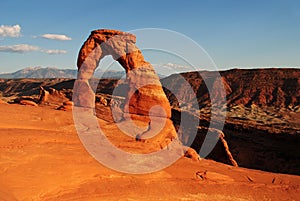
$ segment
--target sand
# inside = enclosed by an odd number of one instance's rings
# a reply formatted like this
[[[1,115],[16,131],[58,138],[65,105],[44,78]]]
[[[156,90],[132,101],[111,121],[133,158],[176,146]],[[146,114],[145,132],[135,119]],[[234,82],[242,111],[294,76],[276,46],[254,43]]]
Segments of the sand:
[[[182,157],[172,165],[158,172],[139,175],[127,174],[114,171],[97,162],[86,150],[79,139],[75,128],[71,111],[59,111],[44,107],[37,107],[17,105],[0,104],[1,119],[0,124],[0,200],[44,201],[57,200],[87,201],[110,200],[231,200],[300,200],[300,176],[278,174],[230,166],[204,159],[200,161],[195,161]],[[115,135],[116,128],[107,121],[99,120],[100,125],[109,128],[105,131],[111,135]],[[132,142],[118,137],[116,143],[122,144],[126,149],[130,149]],[[134,149],[138,148],[135,144]]]

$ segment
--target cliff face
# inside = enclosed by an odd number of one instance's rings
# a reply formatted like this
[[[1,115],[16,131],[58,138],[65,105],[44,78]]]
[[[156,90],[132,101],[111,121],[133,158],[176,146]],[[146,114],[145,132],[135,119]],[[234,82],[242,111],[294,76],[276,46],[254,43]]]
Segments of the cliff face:
[[[252,70],[232,69],[234,70],[222,71],[220,72],[227,96],[227,106],[239,105],[250,106],[254,104],[258,106],[289,107],[294,107],[300,105],[300,69],[250,69]],[[218,96],[218,90],[215,90],[213,94],[208,94],[207,86],[210,87],[215,81],[216,72],[210,72],[205,71],[201,72],[193,72],[183,73],[179,75],[173,75],[162,80],[163,86],[168,89],[175,89],[182,92],[181,100],[186,103],[190,102],[189,96],[184,95],[185,89],[178,86],[176,80],[179,80],[181,76],[189,82],[197,96],[200,108],[206,106],[210,101],[210,96]],[[171,103],[174,107],[177,103],[170,97]],[[166,90],[168,97],[172,95]],[[203,77],[207,81],[203,82]]]
[[[203,128],[208,127],[211,110],[211,97],[216,97],[220,96],[219,90],[223,87],[226,92],[226,105],[220,105],[220,112],[226,112],[226,119],[223,131],[230,150],[233,157],[240,166],[277,172],[287,173],[300,174],[300,152],[298,148],[300,141],[300,69],[258,69],[248,70],[234,69],[220,72],[224,86],[220,86],[209,95],[207,88],[213,86],[215,82],[216,72],[190,72],[171,76],[162,80],[162,83],[165,88],[165,92],[173,108],[177,108],[172,117],[176,126],[180,124],[180,113],[190,111],[201,118],[200,124]],[[189,95],[185,94],[185,86],[181,86],[176,83],[183,77],[191,85],[197,97],[198,105],[194,105],[188,104],[192,101]],[[228,163],[228,159],[222,153],[221,144],[219,141],[218,144],[208,157],[221,162]],[[206,135],[205,129],[198,129],[198,133],[196,138],[192,145],[193,148],[199,151]],[[177,97],[173,95],[175,89]]]
[[[222,75],[225,79],[225,80],[233,90],[228,95],[228,100],[230,105],[237,104],[249,105],[254,104],[261,106],[268,106],[283,107],[296,106],[300,104],[300,69],[263,69],[261,70],[243,70],[227,71],[222,73]]]

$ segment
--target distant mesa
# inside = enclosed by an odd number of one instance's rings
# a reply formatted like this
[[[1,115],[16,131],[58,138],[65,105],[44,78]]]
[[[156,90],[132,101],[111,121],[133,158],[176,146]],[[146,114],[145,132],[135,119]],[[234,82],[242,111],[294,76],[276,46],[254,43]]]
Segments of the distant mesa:
[[[281,68],[276,68],[272,69],[235,69],[217,72],[215,71],[190,72],[175,74],[161,80],[163,84],[166,88],[173,89],[177,86],[179,93],[179,97],[176,97],[184,104],[191,102],[188,96],[184,95],[185,90],[184,86],[175,85],[182,77],[190,83],[197,97],[200,108],[210,106],[210,100],[213,96],[216,100],[220,94],[218,94],[218,90],[214,90],[212,94],[209,94],[207,86],[213,86],[216,80],[215,79],[217,73],[221,74],[223,85],[226,92],[227,106],[242,105],[249,107],[252,105],[263,107],[269,106],[282,108],[295,107],[300,105],[300,69],[295,69],[291,68],[287,69]],[[181,103],[171,97],[171,93],[166,90],[165,91],[170,101],[172,106],[181,105]],[[219,89],[222,86],[215,86]],[[203,78],[206,78],[205,83]]]

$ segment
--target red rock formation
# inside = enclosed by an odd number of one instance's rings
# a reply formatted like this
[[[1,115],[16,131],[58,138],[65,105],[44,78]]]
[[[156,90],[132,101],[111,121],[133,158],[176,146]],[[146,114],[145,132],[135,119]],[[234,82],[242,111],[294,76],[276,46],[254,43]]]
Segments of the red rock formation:
[[[39,103],[39,104],[46,105],[50,105],[56,106],[60,105],[65,102],[69,101],[69,100],[64,93],[53,88],[50,88],[47,90],[42,87],[40,87]]]
[[[148,130],[137,137],[140,138],[147,138],[147,141],[158,143],[160,148],[166,147],[166,142],[172,141],[173,139],[177,138],[177,134],[171,120],[171,108],[168,100],[162,88],[159,78],[156,74],[151,64],[145,60],[141,52],[135,45],[136,39],[134,35],[120,31],[110,30],[97,30],[92,32],[81,48],[78,57],[77,65],[79,70],[78,77],[75,83],[73,100],[75,106],[93,108],[95,103],[95,96],[94,92],[89,84],[89,80],[92,76],[100,61],[105,55],[110,55],[122,65],[126,72],[126,81],[129,87],[126,98],[124,110],[124,120],[130,119],[142,121],[150,121]],[[160,122],[164,122],[166,125],[160,125]]]
[[[234,69],[220,72],[210,72],[206,71],[200,72],[193,72],[183,73],[180,75],[173,75],[162,80],[163,85],[167,88],[172,90],[176,89],[180,92],[179,95],[180,100],[186,103],[192,102],[191,101],[190,97],[184,94],[185,90],[184,86],[177,86],[176,83],[183,77],[190,83],[194,91],[197,95],[198,102],[200,107],[204,107],[208,105],[211,99],[222,100],[220,92],[222,86],[218,86],[216,81],[217,73],[221,73],[223,85],[226,93],[227,106],[242,105],[249,107],[252,103],[259,106],[286,107],[300,105],[300,73],[299,69]],[[207,86],[215,89],[212,94],[208,93]],[[175,100],[170,100],[172,105],[176,106]],[[170,92],[166,91],[168,97],[171,97]],[[204,82],[204,77],[206,81]]]
[[[38,106],[35,102],[30,100],[27,100],[23,99],[25,100],[20,100],[19,104],[20,103],[22,105],[36,106]]]
[[[300,152],[296,151],[299,143],[300,124],[299,123],[300,87],[299,83],[300,69],[282,68],[276,69],[234,69],[220,72],[226,93],[227,103],[227,111],[223,107],[220,112],[226,111],[227,115],[226,122],[223,131],[227,138],[219,138],[219,141],[208,157],[221,162],[234,165],[233,158],[240,166],[270,171],[299,174],[299,164],[298,160]],[[203,72],[189,72],[171,76],[162,80],[163,86],[167,88],[166,93],[171,103],[174,107],[178,107],[178,102],[169,91],[176,89],[179,95],[179,100],[187,104],[193,100],[184,94],[186,89],[184,86],[178,86],[177,83],[183,77],[190,83],[197,96],[199,107],[206,107],[201,109],[199,117],[204,118],[210,115],[210,98],[218,99],[220,87],[214,83],[216,72],[201,71]],[[199,152],[207,132],[204,128],[203,131],[199,131],[196,139],[192,147]],[[172,117],[175,121],[180,123],[180,112],[179,115]],[[216,90],[209,94],[207,88],[213,86]],[[205,120],[201,119],[200,123],[207,128],[209,123],[205,124]],[[207,82],[204,82],[204,77]]]
[[[222,143],[224,151],[228,159],[231,164],[232,165],[236,167],[238,166],[238,164],[234,158],[233,157],[229,148],[227,141],[225,139],[225,134],[221,131],[217,129],[209,129],[213,131],[213,132],[217,132],[219,136],[220,142]]]
[[[201,160],[200,156],[199,155],[193,148],[187,147],[186,148],[184,155],[185,157],[193,159],[195,161]]]
[[[170,118],[171,116],[171,110],[169,102],[162,89],[160,81],[151,64],[144,60],[144,58],[141,52],[135,45],[136,39],[134,35],[116,30],[97,30],[92,32],[89,37],[83,45],[79,53],[77,64],[79,71],[78,79],[76,83],[78,89],[82,89],[88,96],[84,96],[76,97],[75,105],[92,107],[95,102],[93,98],[87,101],[86,97],[92,97],[93,93],[88,83],[87,82],[92,76],[101,59],[107,55],[112,55],[112,57],[120,63],[127,73],[127,81],[129,85],[129,90],[127,96],[127,103],[124,109],[124,112],[141,115],[148,115],[150,108],[157,105],[161,106],[164,110],[156,110],[153,115]]]

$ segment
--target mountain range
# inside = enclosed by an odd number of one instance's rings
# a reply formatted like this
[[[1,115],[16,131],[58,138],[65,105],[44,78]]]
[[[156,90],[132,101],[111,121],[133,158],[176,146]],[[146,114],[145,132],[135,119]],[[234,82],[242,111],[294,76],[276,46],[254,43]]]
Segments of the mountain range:
[[[0,74],[0,78],[7,79],[31,78],[74,78],[74,80],[77,76],[77,69],[61,69],[53,67],[45,67],[47,68],[39,67],[29,67],[10,73],[4,73]],[[121,71],[113,71],[115,70],[103,71],[99,69],[95,71],[94,77],[99,78],[115,78],[119,79],[125,75],[125,72]]]

